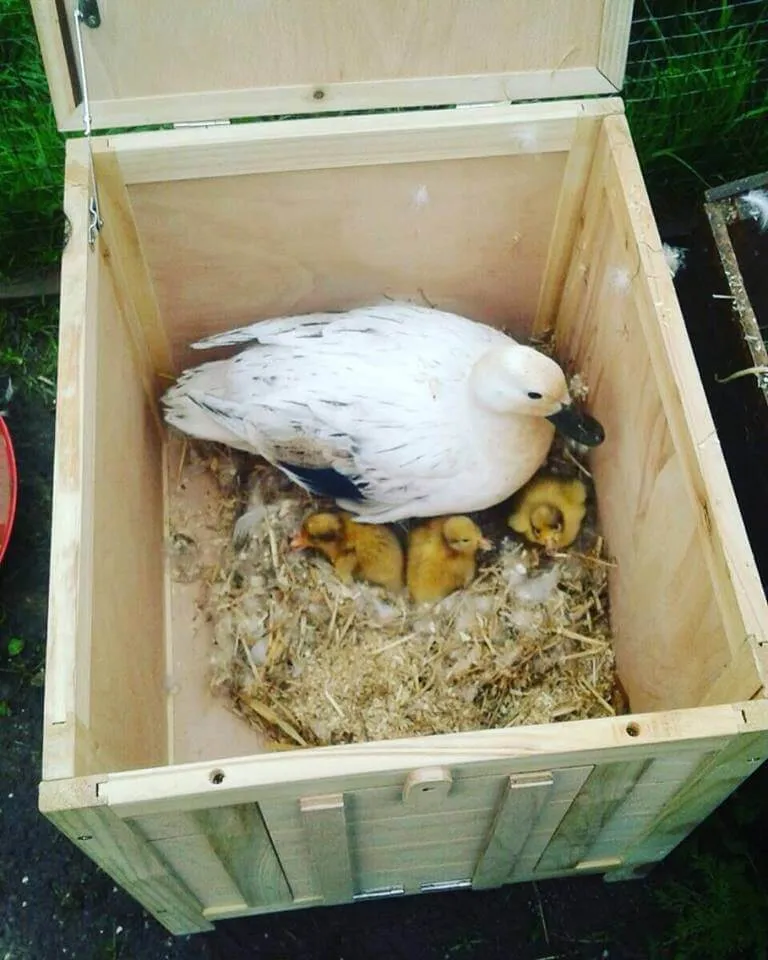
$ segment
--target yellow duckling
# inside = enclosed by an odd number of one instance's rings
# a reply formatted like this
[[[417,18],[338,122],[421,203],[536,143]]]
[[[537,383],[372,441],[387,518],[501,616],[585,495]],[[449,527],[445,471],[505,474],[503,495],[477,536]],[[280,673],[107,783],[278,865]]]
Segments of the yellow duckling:
[[[587,489],[584,483],[577,477],[568,478],[545,474],[537,475],[512,498],[512,510],[507,521],[509,527],[524,536],[531,542],[543,546],[548,553],[571,545],[578,535],[586,510]]]
[[[317,512],[306,518],[299,533],[290,541],[293,549],[315,549],[322,553],[331,563],[340,580],[348,584],[354,579],[363,580],[380,585],[393,592],[399,592],[403,586],[404,555],[400,543],[394,533],[385,526],[356,523],[348,513]]]
[[[474,577],[476,568],[476,555],[478,551],[492,549],[492,544],[482,536],[481,530],[469,517],[460,515],[447,518],[441,517],[433,519],[411,531],[409,537],[406,579],[411,596],[415,602],[437,602],[459,588],[468,586]]]

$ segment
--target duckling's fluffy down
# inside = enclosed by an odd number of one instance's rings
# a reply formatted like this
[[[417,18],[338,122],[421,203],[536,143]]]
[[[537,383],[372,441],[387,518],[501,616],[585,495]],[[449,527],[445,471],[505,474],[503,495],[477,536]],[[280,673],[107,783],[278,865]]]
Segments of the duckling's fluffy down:
[[[614,710],[614,666],[608,626],[605,563],[571,556],[537,569],[534,553],[508,539],[481,570],[472,586],[429,608],[364,584],[342,585],[325,559],[293,552],[288,545],[310,508],[323,507],[265,464],[253,471],[250,492],[241,492],[238,510],[220,512],[222,547],[217,562],[201,569],[182,562],[199,538],[213,535],[196,525],[184,500],[184,485],[172,484],[171,527],[176,541],[188,545],[183,558],[172,560],[172,576],[201,580],[201,622],[212,622],[211,687],[243,718],[277,744],[294,746],[354,742],[606,715]],[[250,511],[248,537],[236,549],[231,536],[239,511]],[[232,495],[232,472],[220,469],[226,450],[217,455],[217,477],[226,477],[226,495]],[[192,444],[186,462],[197,469],[208,460]]]

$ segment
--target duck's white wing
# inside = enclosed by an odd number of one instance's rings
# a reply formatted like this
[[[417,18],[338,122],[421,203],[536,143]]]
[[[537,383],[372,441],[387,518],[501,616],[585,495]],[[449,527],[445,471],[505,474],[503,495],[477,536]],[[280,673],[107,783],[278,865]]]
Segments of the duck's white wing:
[[[362,513],[380,511],[428,496],[442,480],[449,484],[471,457],[474,429],[471,404],[465,383],[472,364],[500,334],[490,328],[439,311],[402,304],[386,304],[342,314],[322,314],[264,322],[203,341],[204,346],[251,342],[255,345],[227,362],[227,379],[198,390],[194,370],[180,378],[178,389],[212,419],[222,433],[239,438],[241,445],[262,455],[309,489],[331,495]]]
[[[492,342],[504,336],[494,329],[460,316],[433,308],[395,301],[386,301],[375,306],[363,307],[340,313],[316,313],[266,320],[208,337],[192,344],[193,348],[199,350],[250,344],[294,346],[310,341],[322,341],[311,345],[313,349],[336,348],[349,334],[362,334],[371,336],[406,337],[414,344],[421,340],[432,342],[437,338],[449,338],[455,342],[479,341]]]

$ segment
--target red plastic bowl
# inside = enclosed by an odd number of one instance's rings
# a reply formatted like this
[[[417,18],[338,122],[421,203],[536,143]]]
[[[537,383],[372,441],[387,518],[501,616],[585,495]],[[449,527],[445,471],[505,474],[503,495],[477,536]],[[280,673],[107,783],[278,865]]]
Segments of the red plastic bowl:
[[[4,419],[0,416],[0,563],[2,561],[10,539],[16,510],[17,498],[17,472],[13,446],[10,434]]]

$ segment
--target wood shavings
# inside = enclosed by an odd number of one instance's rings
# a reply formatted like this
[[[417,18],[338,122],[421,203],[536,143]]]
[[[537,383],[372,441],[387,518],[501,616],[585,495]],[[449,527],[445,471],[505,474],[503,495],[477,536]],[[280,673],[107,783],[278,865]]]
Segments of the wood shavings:
[[[497,546],[483,563],[473,584],[434,606],[419,605],[366,584],[342,585],[325,558],[290,550],[289,543],[309,510],[326,508],[264,463],[190,440],[170,507],[169,563],[172,580],[199,579],[198,620],[211,627],[210,688],[249,724],[267,736],[275,749],[387,739],[604,716],[624,708],[616,686],[608,616],[607,581],[612,565],[591,522],[586,522],[573,550],[548,558],[518,542],[505,526],[503,507],[472,516]],[[185,476],[200,470],[210,471],[219,487],[220,504],[209,503],[199,516],[185,497]]]

